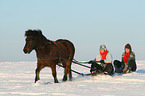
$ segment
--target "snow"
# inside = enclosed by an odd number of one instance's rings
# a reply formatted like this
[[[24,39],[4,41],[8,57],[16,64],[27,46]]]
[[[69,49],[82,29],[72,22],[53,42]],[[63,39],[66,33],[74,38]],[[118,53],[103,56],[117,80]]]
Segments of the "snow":
[[[73,79],[72,81],[62,82],[63,72],[63,68],[61,68],[57,67],[57,76],[60,83],[57,83],[57,84],[53,82],[53,77],[52,77],[50,68],[44,68],[41,72],[40,76],[40,80],[36,83],[34,83],[35,71],[36,66],[36,62],[0,62],[0,96],[90,96],[124,96],[145,96],[145,91],[144,93],[145,87],[145,61],[141,60],[143,61],[137,61],[137,66],[138,68],[136,72],[121,75],[117,74],[113,75],[115,76],[102,75],[98,75],[93,77],[91,76],[83,76],[73,73]],[[73,64],[71,69],[84,73],[89,73],[89,69]]]

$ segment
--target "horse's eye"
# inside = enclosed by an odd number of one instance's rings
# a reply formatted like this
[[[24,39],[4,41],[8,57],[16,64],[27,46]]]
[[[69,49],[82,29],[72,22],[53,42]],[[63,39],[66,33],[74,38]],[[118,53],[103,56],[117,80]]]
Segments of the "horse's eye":
[[[34,37],[31,37],[30,40],[34,40]]]

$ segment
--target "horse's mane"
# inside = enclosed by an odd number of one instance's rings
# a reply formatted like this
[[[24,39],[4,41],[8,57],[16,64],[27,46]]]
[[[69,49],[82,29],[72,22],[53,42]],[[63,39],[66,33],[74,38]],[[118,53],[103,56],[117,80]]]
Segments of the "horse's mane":
[[[25,31],[25,36],[38,36],[39,37],[47,40],[47,38],[43,35],[41,30],[37,29],[39,30],[34,30],[28,29],[30,30]]]

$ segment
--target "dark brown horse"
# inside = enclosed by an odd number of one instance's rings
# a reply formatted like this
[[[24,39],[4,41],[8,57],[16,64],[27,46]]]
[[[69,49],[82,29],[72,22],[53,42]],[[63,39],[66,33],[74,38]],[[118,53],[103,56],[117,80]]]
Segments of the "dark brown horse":
[[[72,78],[71,66],[71,62],[73,59],[75,51],[74,45],[68,40],[62,39],[60,39],[54,42],[49,40],[42,34],[41,30],[27,30],[25,33],[26,39],[26,43],[24,49],[23,48],[24,53],[28,53],[29,54],[33,49],[34,51],[35,49],[38,62],[37,60],[37,67],[35,73],[36,71],[35,83],[40,79],[39,76],[40,71],[45,67],[50,67],[52,71],[52,74],[54,78],[54,82],[57,83],[58,83],[57,75],[56,70],[56,65],[60,63],[62,63],[62,64],[64,68],[64,74],[63,81],[65,81],[67,80],[67,76],[69,73],[69,80],[73,79]]]

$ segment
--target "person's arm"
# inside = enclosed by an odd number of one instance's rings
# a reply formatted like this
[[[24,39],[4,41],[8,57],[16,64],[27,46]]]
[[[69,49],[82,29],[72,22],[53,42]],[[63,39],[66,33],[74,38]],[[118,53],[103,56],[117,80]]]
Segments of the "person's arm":
[[[112,63],[112,56],[109,52],[106,56],[106,60],[103,61],[106,63]]]
[[[132,52],[129,57],[128,60],[128,61],[132,60],[135,60],[135,54]]]
[[[95,60],[98,61],[102,60],[101,59],[101,56],[102,55],[98,54]]]
[[[125,51],[122,55],[122,60],[123,62],[123,58],[125,54]]]

